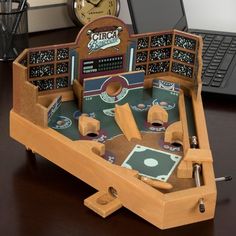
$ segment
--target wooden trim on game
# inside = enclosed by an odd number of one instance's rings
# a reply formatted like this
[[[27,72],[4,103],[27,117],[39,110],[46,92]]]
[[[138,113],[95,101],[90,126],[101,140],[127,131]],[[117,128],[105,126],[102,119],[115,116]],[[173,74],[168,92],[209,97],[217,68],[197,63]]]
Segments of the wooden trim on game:
[[[192,178],[193,166],[191,166],[195,163],[202,164],[206,162],[213,162],[212,154],[210,148],[205,119],[202,101],[201,96],[200,97],[196,94],[194,90],[190,90],[190,95],[192,99],[193,110],[194,114],[194,120],[196,131],[197,138],[198,142],[198,148],[194,149],[190,148],[189,142],[190,138],[188,134],[187,122],[187,118],[183,118],[187,112],[184,109],[184,101],[180,91],[180,102],[179,106],[180,110],[180,120],[184,120],[183,123],[184,135],[188,137],[183,145],[184,153],[184,157],[178,167],[178,178]],[[187,142],[188,144],[185,146]]]
[[[186,110],[184,97],[184,93],[180,88],[179,95],[179,105],[178,103],[179,110],[180,120],[182,124],[183,132],[183,148],[184,158],[185,158],[187,151],[190,147],[189,139],[188,124],[186,114]]]
[[[210,148],[208,136],[207,129],[204,112],[203,107],[203,105],[201,97],[197,97],[197,95],[193,92],[195,91],[190,91],[192,99],[193,108],[195,121],[196,130],[198,138],[199,146],[200,149],[205,149],[210,150]]]
[[[46,94],[39,95],[38,88],[29,82],[27,80],[27,68],[15,61],[13,64],[13,107],[14,111],[21,115],[35,124],[45,128],[48,127],[48,108],[55,98],[62,95],[62,101],[74,100],[73,90],[69,91],[68,90],[62,91],[56,91],[50,92]],[[17,58],[17,60],[21,60],[22,56]]]
[[[178,81],[182,86],[187,87],[190,89],[194,87],[195,86],[197,86],[197,93],[199,97],[201,90],[201,81],[202,55],[200,51],[199,55],[197,52],[202,50],[202,38],[199,36],[190,34],[190,33],[183,32],[176,30],[172,30],[170,31],[165,31],[154,33],[155,32],[147,33],[143,34],[131,35],[131,38],[133,38],[137,41],[140,37],[141,38],[149,37],[167,34],[171,34],[172,36],[172,43],[171,45],[152,48],[150,46],[150,41],[149,43],[149,47],[144,49],[137,49],[137,52],[148,51],[148,57],[151,50],[166,48],[171,48],[171,53],[170,57],[171,58],[152,61],[148,58],[146,62],[141,62],[139,63],[135,62],[135,65],[144,65],[148,66],[151,63],[156,63],[160,62],[169,61],[170,62],[169,71],[163,73],[148,74],[146,71],[145,80],[145,87],[150,87],[151,81],[155,78],[164,76],[168,76],[175,77],[180,79],[182,79]],[[199,64],[199,69],[197,70],[197,74],[196,78],[194,78],[195,70],[196,66],[194,62],[194,64],[190,64],[174,59],[173,58],[173,51],[175,48],[182,51],[191,53],[196,56],[197,56]],[[179,47],[175,45],[174,40],[176,35],[178,35],[190,38],[196,40],[196,46],[195,50],[190,50],[185,48]],[[171,71],[172,66],[172,62],[176,62],[190,67],[193,68],[193,76],[192,78],[188,78],[184,76],[178,74]],[[196,84],[193,83],[195,79],[197,80]]]
[[[27,81],[27,68],[15,62],[13,64],[13,79],[14,77],[13,84],[13,107],[14,111],[36,124],[37,124],[43,127],[47,127],[47,108],[43,107],[42,105],[38,104],[37,97],[38,99],[38,91],[37,87],[36,87]]]

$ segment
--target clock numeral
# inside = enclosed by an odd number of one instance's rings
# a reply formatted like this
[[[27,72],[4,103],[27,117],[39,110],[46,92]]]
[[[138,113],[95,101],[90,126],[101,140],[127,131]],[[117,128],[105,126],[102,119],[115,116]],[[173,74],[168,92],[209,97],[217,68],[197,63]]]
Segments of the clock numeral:
[[[111,15],[111,10],[109,9],[107,13],[109,15]]]

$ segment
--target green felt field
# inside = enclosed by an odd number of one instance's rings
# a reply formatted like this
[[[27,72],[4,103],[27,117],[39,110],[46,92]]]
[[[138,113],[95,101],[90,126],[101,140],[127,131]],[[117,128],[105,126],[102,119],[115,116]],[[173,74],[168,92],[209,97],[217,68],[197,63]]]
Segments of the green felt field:
[[[178,97],[178,92],[155,86],[152,89],[134,90],[129,91],[129,100],[124,100],[123,103],[128,102],[130,106],[139,130],[146,132],[164,132],[165,130],[170,124],[179,120]],[[81,114],[77,107],[76,101],[70,101],[68,102],[63,102],[59,108],[52,117],[49,123],[49,127],[50,127],[69,138],[72,140],[96,140],[103,143],[107,140],[122,134],[120,129],[115,122],[113,109],[115,105],[108,109],[98,109],[98,107],[94,108],[95,111],[88,113],[90,117],[93,117],[100,121],[101,125],[100,133],[97,136],[92,134],[85,136],[80,136],[78,129],[78,118]],[[155,126],[146,122],[148,110],[153,104],[157,104],[163,107],[168,113],[169,118],[167,123],[160,126]],[[190,99],[186,97],[186,109],[188,113],[188,124],[189,130],[191,134],[195,133],[194,122],[192,112],[192,105]],[[92,96],[92,98],[95,104],[99,104],[100,96]]]

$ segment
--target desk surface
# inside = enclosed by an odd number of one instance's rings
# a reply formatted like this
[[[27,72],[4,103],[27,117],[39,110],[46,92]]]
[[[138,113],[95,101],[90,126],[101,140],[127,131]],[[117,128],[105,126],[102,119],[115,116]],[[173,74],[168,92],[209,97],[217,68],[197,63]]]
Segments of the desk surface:
[[[229,183],[218,183],[218,196],[215,219],[173,229],[162,231],[126,209],[122,208],[104,220],[83,205],[83,200],[95,192],[91,187],[43,158],[36,155],[36,159],[28,156],[23,146],[9,137],[9,112],[12,106],[12,63],[0,63],[0,146],[0,234],[11,236],[37,236],[48,235],[52,236],[69,235],[146,235],[173,235],[177,236],[222,235],[236,235],[235,219],[236,215],[236,179]],[[208,128],[209,137],[214,159],[214,167],[216,176],[231,175],[235,178],[236,164],[236,97],[224,97],[215,95],[203,94],[203,100]],[[74,41],[77,34],[77,29],[71,29],[40,33],[30,35],[30,47],[64,43]]]

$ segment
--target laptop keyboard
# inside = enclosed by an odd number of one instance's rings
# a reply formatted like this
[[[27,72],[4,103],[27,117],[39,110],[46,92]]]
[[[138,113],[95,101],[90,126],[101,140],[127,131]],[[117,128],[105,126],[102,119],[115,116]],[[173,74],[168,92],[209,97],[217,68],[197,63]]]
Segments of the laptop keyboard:
[[[224,80],[228,69],[236,53],[236,37],[227,36],[204,33],[194,32],[196,34],[202,36],[204,42],[203,47],[203,63],[202,78],[202,82],[203,86],[220,87],[224,87],[226,80]]]

